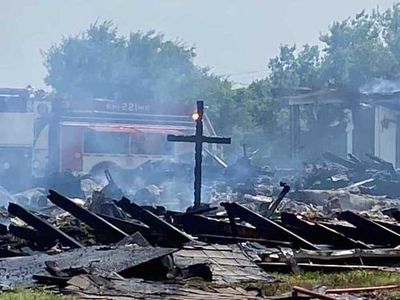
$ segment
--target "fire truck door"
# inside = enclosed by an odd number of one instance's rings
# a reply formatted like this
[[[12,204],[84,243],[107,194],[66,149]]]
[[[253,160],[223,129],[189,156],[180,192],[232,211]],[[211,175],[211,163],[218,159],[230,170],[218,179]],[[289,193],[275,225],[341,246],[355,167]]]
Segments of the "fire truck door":
[[[61,163],[61,170],[82,171],[83,161],[82,155],[83,151],[82,149],[83,145],[83,129],[78,126],[61,126],[61,158],[60,156]]]

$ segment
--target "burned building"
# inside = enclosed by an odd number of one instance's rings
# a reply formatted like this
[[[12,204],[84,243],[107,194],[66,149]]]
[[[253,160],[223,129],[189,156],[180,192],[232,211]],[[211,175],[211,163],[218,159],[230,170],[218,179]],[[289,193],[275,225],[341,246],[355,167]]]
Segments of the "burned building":
[[[396,166],[400,166],[400,136],[398,123],[399,119],[400,104],[399,92],[395,90],[372,92],[365,91],[356,93],[335,89],[312,90],[307,88],[288,92],[285,96],[281,94],[277,96],[288,104],[290,111],[290,140],[292,157],[298,159],[308,159],[318,157],[325,151],[332,152],[345,158],[349,153],[361,158],[367,154],[374,155]],[[304,129],[301,124],[302,114],[306,109],[310,114],[309,118],[315,122],[315,128]],[[325,115],[319,115],[317,111],[326,109]],[[329,125],[325,122],[329,120]]]

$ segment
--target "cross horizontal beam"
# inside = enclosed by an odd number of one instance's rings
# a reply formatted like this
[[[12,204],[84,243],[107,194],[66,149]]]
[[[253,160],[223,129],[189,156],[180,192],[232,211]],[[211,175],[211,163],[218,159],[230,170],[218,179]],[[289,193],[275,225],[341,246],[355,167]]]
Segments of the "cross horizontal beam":
[[[188,136],[187,136],[167,135],[167,140],[171,142],[190,142],[194,143],[198,142],[205,143],[226,144],[230,144],[231,142],[231,138],[215,137],[200,136],[200,137],[194,135]]]

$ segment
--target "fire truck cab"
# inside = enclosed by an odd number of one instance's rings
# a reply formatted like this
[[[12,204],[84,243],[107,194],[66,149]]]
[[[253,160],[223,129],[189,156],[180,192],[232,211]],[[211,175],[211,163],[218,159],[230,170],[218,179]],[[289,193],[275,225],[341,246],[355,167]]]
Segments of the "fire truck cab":
[[[5,88],[0,88],[0,181],[0,185],[12,191],[14,191],[25,188],[29,185],[32,173],[31,163],[34,137],[33,131],[35,116],[28,108],[29,104],[30,96],[28,89]]]
[[[85,101],[53,100],[51,112],[47,121],[48,126],[43,127],[36,142],[34,168],[39,169],[44,167],[41,172],[58,172],[67,170],[75,172],[92,173],[113,167],[134,168],[150,160],[177,158],[187,153],[191,157],[193,153],[193,144],[167,142],[167,134],[181,135],[190,135],[195,133],[195,123],[192,117],[195,107],[191,105],[161,105],[154,106],[146,103],[124,102],[105,99],[94,99]],[[204,134],[216,136],[212,126],[206,115],[204,119],[205,127]],[[215,153],[217,148],[209,144],[209,150]],[[46,141],[49,146],[45,150]]]

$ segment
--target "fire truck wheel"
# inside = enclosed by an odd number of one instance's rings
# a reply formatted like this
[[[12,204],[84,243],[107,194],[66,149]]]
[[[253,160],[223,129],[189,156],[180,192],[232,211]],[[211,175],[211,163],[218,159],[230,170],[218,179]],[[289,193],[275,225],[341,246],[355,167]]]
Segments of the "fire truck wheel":
[[[101,162],[95,165],[91,168],[90,173],[93,177],[102,177],[104,176],[104,172],[105,170],[109,170],[112,173],[118,173],[121,169],[121,167],[117,164],[113,162],[109,161],[103,161],[105,162]]]

